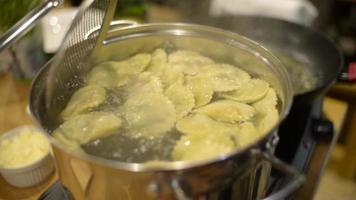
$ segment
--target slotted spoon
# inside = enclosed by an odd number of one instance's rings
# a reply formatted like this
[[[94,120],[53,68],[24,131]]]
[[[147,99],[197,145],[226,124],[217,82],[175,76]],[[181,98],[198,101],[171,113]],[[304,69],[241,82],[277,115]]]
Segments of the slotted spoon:
[[[73,92],[83,84],[83,75],[91,68],[91,64],[93,61],[93,56],[102,46],[103,41],[110,26],[115,10],[117,4],[117,0],[87,0],[82,3],[79,9],[78,13],[65,37],[64,42],[50,64],[50,66],[46,86],[46,108],[51,111],[50,116],[56,116],[63,106],[69,93]],[[100,30],[93,32],[93,30]]]

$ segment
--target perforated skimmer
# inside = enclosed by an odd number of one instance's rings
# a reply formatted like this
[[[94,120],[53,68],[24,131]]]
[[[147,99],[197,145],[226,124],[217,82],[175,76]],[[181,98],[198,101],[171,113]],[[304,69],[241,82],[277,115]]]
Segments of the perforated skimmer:
[[[83,75],[90,70],[93,59],[93,55],[100,50],[107,32],[110,26],[115,10],[117,4],[117,0],[85,0],[82,4],[68,32],[67,33],[63,43],[58,52],[49,64],[50,65],[46,87],[46,106],[50,116],[54,118],[62,108],[68,97],[79,87],[83,84]]]

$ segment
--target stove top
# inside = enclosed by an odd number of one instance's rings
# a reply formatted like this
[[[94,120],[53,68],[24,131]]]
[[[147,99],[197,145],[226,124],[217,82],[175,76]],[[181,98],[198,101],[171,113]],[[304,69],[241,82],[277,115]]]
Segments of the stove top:
[[[327,162],[330,151],[335,141],[333,124],[322,116],[323,97],[320,97],[308,105],[293,104],[290,113],[287,118],[280,127],[279,132],[280,140],[275,153],[278,158],[291,165],[299,171],[306,175],[306,181],[300,191],[294,195],[289,199],[313,199],[320,177]],[[279,177],[278,173],[272,171],[272,175],[269,181],[270,182],[269,193],[276,191],[285,185],[289,180]]]
[[[321,98],[311,104],[307,105],[293,104],[290,112],[288,116],[285,120],[281,125],[279,129],[279,136],[280,140],[275,152],[276,156],[287,163],[292,165],[301,171],[305,170],[309,159],[316,141],[314,126],[318,123],[318,119],[321,119],[322,115],[322,105],[323,99]]]

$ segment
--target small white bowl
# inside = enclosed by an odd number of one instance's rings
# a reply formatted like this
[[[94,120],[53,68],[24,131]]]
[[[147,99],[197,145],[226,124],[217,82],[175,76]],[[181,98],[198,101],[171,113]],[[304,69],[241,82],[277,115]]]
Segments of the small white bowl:
[[[46,179],[50,175],[51,175],[54,170],[54,166],[52,157],[49,151],[46,156],[28,165],[22,167],[14,168],[6,168],[0,167],[0,173],[9,184],[16,187],[28,187],[33,186],[41,182]],[[4,134],[0,137],[0,141],[11,138],[15,136],[20,133],[24,129],[31,129],[39,132],[39,130],[32,126],[22,126],[12,130]]]

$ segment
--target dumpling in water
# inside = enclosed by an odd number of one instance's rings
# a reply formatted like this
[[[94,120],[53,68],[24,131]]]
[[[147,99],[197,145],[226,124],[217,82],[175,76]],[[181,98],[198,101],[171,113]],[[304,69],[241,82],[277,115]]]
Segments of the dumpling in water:
[[[221,93],[221,96],[225,97],[225,98],[245,103],[252,103],[259,100],[265,96],[268,91],[269,87],[269,85],[267,82],[260,79],[251,79],[251,80],[243,84],[242,85],[239,89],[233,91]]]
[[[173,65],[169,65],[167,61],[167,53],[162,49],[158,49],[153,52],[151,62],[149,66],[146,71],[151,73],[160,78],[164,87],[164,88],[168,88],[171,85],[177,81],[183,81],[184,79],[184,75],[182,69],[178,66]]]
[[[178,67],[173,65],[170,65],[166,66],[160,76],[161,79],[163,84],[164,88],[168,88],[169,87],[176,82],[181,81],[179,82],[183,82],[184,80],[184,75],[181,69],[181,68]]]
[[[118,63],[113,61],[107,61],[109,62],[104,62],[100,64],[95,67],[88,73],[87,78],[87,83],[90,85],[99,85],[103,87],[114,87],[121,84],[119,83],[122,81],[119,81],[114,68],[114,66]]]
[[[106,93],[105,89],[99,86],[95,85],[90,85],[83,87],[78,90],[74,93],[64,109],[61,114],[62,119],[67,119],[69,118],[85,112],[92,108],[94,108],[98,106],[104,102],[106,98]]]
[[[260,133],[266,133],[274,126],[275,126],[279,119],[279,113],[277,109],[274,108],[269,110],[263,115],[258,115],[257,119],[256,120],[256,124],[258,129]]]
[[[253,117],[255,113],[255,109],[253,107],[246,104],[230,100],[219,100],[194,110],[193,112],[204,114],[218,121],[233,123],[244,121],[246,121]]]
[[[233,66],[226,64],[213,64],[215,65],[210,65],[205,67],[203,71],[200,75],[206,76],[209,78],[213,85],[214,91],[219,92],[230,91],[238,89],[245,83],[249,81],[251,78],[249,74],[243,70]]]
[[[173,160],[205,160],[219,156],[219,155],[231,152],[235,147],[234,143],[229,135],[219,134],[212,134],[197,133],[193,134],[183,135],[177,142],[173,150],[172,155]]]
[[[63,141],[63,138],[78,144],[84,144],[96,139],[108,136],[115,133],[120,127],[122,123],[121,119],[113,114],[104,112],[90,112],[92,113],[83,114],[73,117],[66,121],[61,125],[59,127],[55,132],[54,137],[58,138],[59,141]]]
[[[125,89],[126,89],[129,96],[132,96],[138,94],[149,93],[147,92],[162,93],[163,91],[162,84],[159,78],[151,73],[149,72],[143,72],[136,77],[130,80],[127,84]]]
[[[54,131],[52,135],[56,140],[70,149],[77,150],[79,149],[80,145],[81,144],[76,141],[69,139],[65,136],[64,135],[59,129],[58,129]]]
[[[138,54],[134,56],[122,61],[116,63],[113,67],[115,69],[118,81],[117,86],[121,86],[126,84],[133,75],[136,75],[140,73],[145,70],[145,69],[149,64],[151,60],[151,55],[149,54]]]
[[[256,110],[258,114],[265,115],[270,111],[274,109],[276,109],[277,101],[278,100],[275,90],[271,88],[269,88],[266,95],[260,100],[252,104],[252,105]]]
[[[213,96],[213,88],[211,83],[208,79],[201,76],[187,76],[186,79],[186,84],[192,91],[194,95],[195,103],[195,107],[199,107],[209,103]]]
[[[235,136],[235,141],[237,145],[237,147],[242,148],[243,148],[257,141],[261,134],[259,132],[252,122],[245,122],[239,125],[239,130]]]
[[[168,62],[170,65],[179,66],[185,74],[191,75],[195,75],[199,73],[201,70],[201,68],[207,65],[215,63],[214,62],[214,61],[207,57],[205,57],[198,53],[193,51],[185,50],[179,50],[169,54],[168,58]]]
[[[125,73],[136,74],[141,72],[145,70],[145,69],[149,64],[151,60],[151,56],[152,55],[143,53],[144,54],[138,54],[131,57],[125,60],[118,62],[118,63],[115,67],[115,69],[121,72]]]
[[[191,111],[194,106],[194,97],[192,92],[191,89],[184,85],[181,81],[178,81],[173,84],[165,91],[165,95],[173,102],[176,112],[176,119],[180,119],[186,115]]]
[[[198,114],[193,114],[185,117],[178,121],[176,125],[176,129],[182,133],[187,134],[201,134],[199,133],[206,134],[229,135],[234,135],[236,132],[236,127],[230,124],[216,121],[205,115],[196,113]]]
[[[175,111],[173,103],[165,96],[160,93],[139,93],[130,97],[125,103],[122,108],[122,113],[126,120],[127,124],[127,128],[129,136],[136,138],[141,137],[151,138],[164,136],[166,132],[170,130],[174,126],[175,118]]]
[[[167,60],[167,53],[162,49],[156,49],[152,54],[151,62],[147,68],[146,72],[147,71],[150,72],[158,76],[162,75],[161,74],[164,70],[166,66],[168,61]]]

